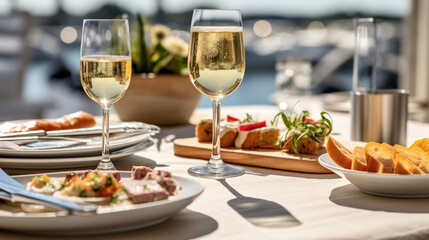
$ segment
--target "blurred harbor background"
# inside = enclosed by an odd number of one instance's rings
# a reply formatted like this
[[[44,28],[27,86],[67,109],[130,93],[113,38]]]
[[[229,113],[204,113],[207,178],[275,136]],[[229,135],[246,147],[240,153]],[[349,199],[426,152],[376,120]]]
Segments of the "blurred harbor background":
[[[96,115],[100,115],[100,107],[86,96],[81,87],[79,73],[79,55],[82,21],[86,18],[114,18],[125,13],[133,17],[137,12],[148,18],[150,22],[164,24],[177,31],[178,35],[187,39],[193,8],[222,8],[239,9],[243,16],[246,53],[246,74],[240,87],[231,95],[224,99],[223,105],[278,104],[282,97],[281,92],[288,89],[290,94],[325,94],[351,91],[354,47],[353,19],[359,17],[374,17],[378,19],[378,45],[377,88],[409,88],[414,86],[407,71],[409,60],[406,53],[413,38],[409,35],[412,22],[412,13],[421,1],[403,0],[319,0],[286,1],[276,0],[257,1],[253,0],[180,0],[90,0],[0,0],[0,120],[5,120],[40,117],[56,117],[76,111],[83,110]],[[211,103],[208,98],[203,96],[198,107],[210,107]],[[293,87],[293,78],[302,77]],[[426,105],[427,99],[415,97]],[[291,65],[296,69],[295,73],[288,70]],[[292,76],[298,72],[303,76]]]

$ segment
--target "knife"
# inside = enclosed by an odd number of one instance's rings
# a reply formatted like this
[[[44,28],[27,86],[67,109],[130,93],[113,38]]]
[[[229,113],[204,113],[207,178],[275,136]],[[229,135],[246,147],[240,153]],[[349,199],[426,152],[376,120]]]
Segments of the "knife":
[[[43,205],[53,209],[62,210],[66,210],[70,213],[76,215],[88,215],[96,213],[97,206],[93,204],[80,204],[59,199],[52,196],[34,192],[26,190],[25,186],[15,180],[8,175],[0,168],[0,188],[4,193],[0,194],[2,199],[6,199],[10,196],[10,202],[22,202]]]
[[[89,128],[83,128],[64,130],[49,131],[39,130],[22,132],[12,133],[6,133],[0,134],[0,138],[13,137],[36,136],[48,136],[52,137],[65,136],[93,135],[101,135],[102,131],[102,126],[96,126]],[[118,133],[133,133],[133,132],[142,134],[147,133],[156,134],[154,133],[159,133],[160,129],[158,126],[147,124],[140,122],[122,122],[109,127],[109,134]]]

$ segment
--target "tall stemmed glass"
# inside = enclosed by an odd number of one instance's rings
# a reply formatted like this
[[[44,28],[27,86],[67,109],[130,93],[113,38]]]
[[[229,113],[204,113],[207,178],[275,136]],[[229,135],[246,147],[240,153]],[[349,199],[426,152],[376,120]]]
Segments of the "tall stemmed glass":
[[[83,23],[81,48],[80,57],[80,73],[82,86],[87,95],[94,101],[101,105],[103,118],[102,129],[102,153],[101,160],[97,168],[99,170],[116,170],[113,164],[110,160],[109,149],[109,114],[110,106],[121,98],[126,91],[130,83],[131,75],[131,59],[130,42],[128,20],[122,19],[102,19],[92,20],[86,19]]]
[[[245,56],[243,38],[243,26],[240,12],[236,10],[217,10],[195,9],[192,18],[188,65],[189,74],[193,84],[197,90],[211,98],[213,107],[212,153],[207,165],[195,167],[188,169],[189,174],[195,176],[209,178],[224,178],[242,175],[244,171],[242,168],[226,165],[222,160],[220,153],[220,138],[219,134],[220,126],[220,104],[222,99],[233,92],[240,84],[243,78],[245,70]]]

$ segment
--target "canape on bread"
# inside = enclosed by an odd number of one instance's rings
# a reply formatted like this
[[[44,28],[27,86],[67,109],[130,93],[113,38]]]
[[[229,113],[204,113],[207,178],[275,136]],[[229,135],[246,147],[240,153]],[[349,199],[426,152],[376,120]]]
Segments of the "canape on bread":
[[[318,154],[319,149],[323,144],[312,140],[312,139],[306,136],[304,136],[299,140],[297,141],[296,146],[297,151],[301,154]],[[294,153],[293,144],[293,140],[295,139],[291,136],[292,137],[288,137],[284,145],[283,144],[283,149],[287,152]]]
[[[212,140],[212,119],[206,118],[202,119],[201,119],[199,123],[197,125],[195,130],[195,134],[199,142],[211,142]]]
[[[240,122],[236,121],[231,122],[225,121],[220,122],[220,147],[229,147],[233,146],[236,137],[238,133],[237,128]],[[212,119],[205,118],[200,120],[196,127],[195,132],[197,138],[199,142],[212,142],[212,127],[213,129]]]
[[[318,122],[308,118],[309,112],[307,111],[303,111],[298,114],[289,114],[281,112],[274,117],[273,121],[273,125],[277,125],[279,118],[283,121],[284,126],[286,127],[286,131],[280,139],[279,144],[284,151],[297,154],[318,154],[318,150],[323,144],[326,138],[330,133],[332,129],[332,126],[329,114],[325,112],[321,112],[321,118]]]
[[[233,145],[237,148],[245,149],[260,148],[270,148],[268,149],[278,148],[278,145],[277,145],[280,133],[280,129],[273,127],[267,127],[265,121],[262,122],[243,124],[238,127],[238,134]]]

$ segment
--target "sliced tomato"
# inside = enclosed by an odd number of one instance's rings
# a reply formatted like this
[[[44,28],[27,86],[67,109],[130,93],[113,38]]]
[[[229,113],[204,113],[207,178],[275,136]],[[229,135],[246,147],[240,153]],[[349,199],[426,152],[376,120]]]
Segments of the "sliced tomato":
[[[239,119],[231,116],[229,115],[227,115],[227,122],[232,122],[239,121]]]
[[[238,130],[239,131],[249,131],[253,129],[264,127],[266,126],[266,121],[261,121],[261,122],[245,124],[239,125]]]
[[[305,122],[308,123],[317,124],[317,122],[310,118],[305,118]]]

